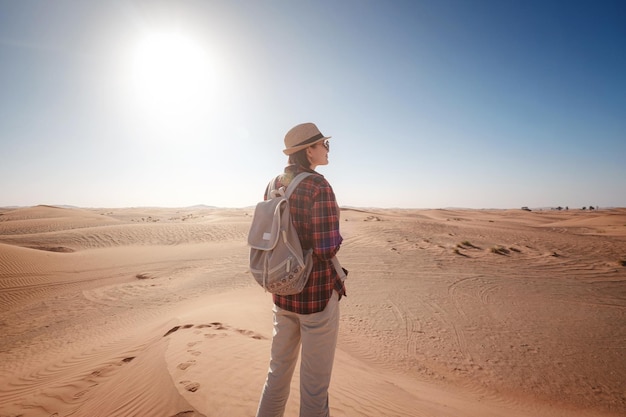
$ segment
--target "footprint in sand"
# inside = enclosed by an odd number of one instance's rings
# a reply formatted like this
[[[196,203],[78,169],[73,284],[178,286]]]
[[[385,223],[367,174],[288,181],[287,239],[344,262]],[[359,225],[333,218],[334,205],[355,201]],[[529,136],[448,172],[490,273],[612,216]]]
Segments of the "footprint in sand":
[[[261,340],[266,339],[265,337],[257,333],[250,330],[240,329],[236,329],[237,332],[243,335],[248,336],[254,339]]]
[[[101,368],[93,370],[91,373],[84,378],[84,381],[88,381],[89,387],[83,390],[77,392],[73,394],[73,398],[77,399],[82,397],[86,394],[90,392],[93,388],[99,385],[101,379],[109,377],[118,371],[120,367],[130,362],[135,359],[135,356],[130,356],[122,359],[116,363],[110,363],[102,366]]]
[[[188,369],[189,367],[194,365],[195,364],[195,360],[189,360],[191,361],[181,363],[177,366],[179,369],[184,370]]]
[[[188,411],[184,411],[180,412],[173,416],[171,417],[192,417],[198,415],[192,410],[186,410]]]
[[[183,329],[188,329],[193,327],[195,325],[191,324],[187,324],[187,325],[180,326],[176,326],[172,328],[167,332],[165,333],[163,337],[165,337],[177,331],[182,328]]]
[[[260,334],[250,330],[242,329],[233,329],[229,326],[219,322],[213,322],[209,324],[192,325],[194,324],[187,324],[183,326],[176,326],[172,328],[165,333],[163,337],[166,337],[175,332],[181,329],[187,329],[191,328],[202,329],[212,329],[220,331],[223,330],[229,331],[233,331],[242,335],[250,337],[257,340],[264,340],[268,338]],[[214,337],[218,335],[226,336],[226,333],[204,333],[204,337],[210,338]],[[187,345],[191,347],[200,342],[191,342]]]
[[[219,322],[211,322],[213,323],[194,325],[189,324],[182,326],[175,326],[165,333],[163,337],[166,337],[182,329],[188,329],[192,328],[199,329],[204,329],[204,336],[208,338],[219,336],[223,337],[228,335],[230,333],[239,334],[257,340],[263,340],[268,338],[251,330],[232,328],[229,326]],[[200,387],[199,383],[186,380],[178,382],[184,386],[185,390],[192,392],[196,392]],[[185,362],[178,364],[177,368],[183,371],[194,365],[196,361],[193,358]],[[196,357],[202,354],[201,350],[190,349],[186,351],[191,355]],[[190,348],[202,343],[202,341],[193,341],[186,344]],[[205,331],[209,329],[209,333]]]
[[[190,392],[195,392],[199,389],[200,385],[199,383],[190,381],[181,381],[180,384],[184,385],[185,390],[189,391]]]

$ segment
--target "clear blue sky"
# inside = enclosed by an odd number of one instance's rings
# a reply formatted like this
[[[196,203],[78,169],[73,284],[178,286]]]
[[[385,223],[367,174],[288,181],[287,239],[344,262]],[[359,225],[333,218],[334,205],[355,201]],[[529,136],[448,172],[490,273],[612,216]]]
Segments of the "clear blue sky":
[[[266,182],[284,168],[283,136],[295,124],[314,121],[325,135],[332,135],[330,165],[318,169],[332,183],[341,206],[428,208],[517,208],[521,206],[626,206],[626,3],[619,1],[418,1],[108,1],[104,2],[0,0],[0,206],[54,204],[99,207],[214,205],[224,207],[252,206],[261,198]]]

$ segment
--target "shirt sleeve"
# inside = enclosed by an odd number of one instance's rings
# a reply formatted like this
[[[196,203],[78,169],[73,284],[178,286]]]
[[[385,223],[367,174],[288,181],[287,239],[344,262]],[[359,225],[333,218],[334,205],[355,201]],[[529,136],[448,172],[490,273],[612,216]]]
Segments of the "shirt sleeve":
[[[339,210],[334,193],[330,185],[327,183],[320,186],[317,194],[314,199],[311,215],[314,246],[314,252],[319,258],[326,259],[330,259],[336,255],[343,240],[339,230],[340,218]]]

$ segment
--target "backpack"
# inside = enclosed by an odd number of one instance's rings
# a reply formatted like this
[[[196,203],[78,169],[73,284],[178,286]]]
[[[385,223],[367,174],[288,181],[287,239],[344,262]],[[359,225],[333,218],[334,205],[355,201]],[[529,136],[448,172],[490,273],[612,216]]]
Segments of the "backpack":
[[[275,180],[270,181],[266,195],[268,199],[257,204],[248,236],[248,243],[250,247],[250,271],[258,284],[271,293],[281,295],[291,295],[300,293],[304,289],[313,266],[313,249],[303,252],[298,236],[291,219],[288,199],[298,185],[303,179],[312,174],[304,172],[297,175],[286,188],[275,189]]]

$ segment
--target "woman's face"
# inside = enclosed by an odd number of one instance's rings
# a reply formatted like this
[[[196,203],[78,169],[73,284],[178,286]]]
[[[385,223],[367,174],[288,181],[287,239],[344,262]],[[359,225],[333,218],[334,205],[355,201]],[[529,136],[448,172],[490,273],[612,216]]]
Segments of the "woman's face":
[[[319,142],[314,145],[307,148],[307,156],[311,164],[311,168],[315,170],[315,166],[326,165],[329,163],[328,157],[329,149],[329,142],[327,138],[326,140]]]

